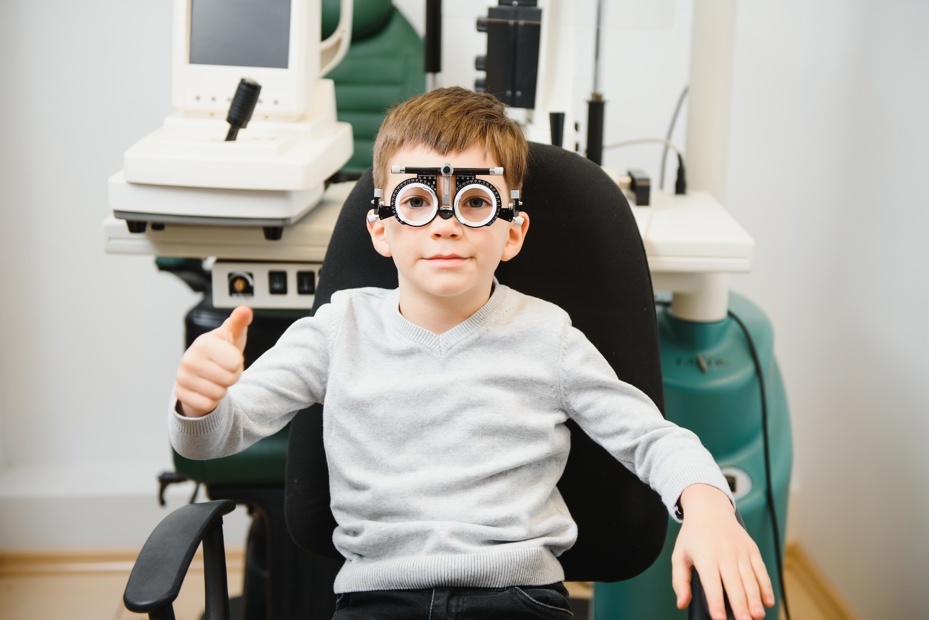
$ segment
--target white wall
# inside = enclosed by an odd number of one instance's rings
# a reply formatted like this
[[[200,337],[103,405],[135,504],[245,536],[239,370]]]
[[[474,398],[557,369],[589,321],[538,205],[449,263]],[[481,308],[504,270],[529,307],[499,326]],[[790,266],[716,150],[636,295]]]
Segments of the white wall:
[[[925,238],[929,217],[922,181],[929,137],[927,69],[929,65],[929,5],[917,0],[786,0],[739,3],[727,207],[758,242],[755,270],[732,284],[767,310],[775,325],[777,353],[785,376],[794,424],[796,499],[790,529],[862,618],[917,618],[929,604],[929,593],[918,580],[929,570],[929,540],[919,532],[929,503],[929,459],[924,448],[929,432],[920,361],[929,343],[921,320],[929,289],[919,269],[929,261]],[[161,0],[71,2],[6,0],[0,4],[0,73],[7,85],[0,100],[0,259],[5,267],[0,299],[0,471],[0,548],[134,546],[163,511],[154,506],[154,474],[170,465],[162,411],[182,344],[181,318],[195,298],[176,278],[157,273],[151,259],[104,255],[101,221],[107,213],[106,178],[121,167],[122,152],[169,113],[170,4]],[[677,0],[672,21],[659,21],[659,29],[629,29],[632,2],[611,2],[604,91],[608,105],[606,142],[664,134],[678,95],[687,80],[692,0]],[[473,84],[472,62],[483,42],[473,23],[487,1],[446,3],[445,84]],[[579,25],[577,72],[571,83],[580,109],[592,88],[592,36]],[[606,153],[605,164],[616,168],[643,167],[657,177],[661,148],[646,146]],[[590,2],[578,3],[578,24],[592,22]],[[418,0],[398,2],[420,24]],[[674,138],[682,144],[685,129],[682,117]]]
[[[0,452],[7,469],[0,479],[0,548],[136,546],[147,523],[155,524],[163,512],[156,505],[156,474],[170,467],[170,453],[165,437],[164,406],[183,343],[182,316],[196,298],[174,277],[157,273],[151,258],[105,255],[101,222],[107,212],[107,177],[120,169],[126,147],[159,125],[170,110],[170,2],[97,0],[85,3],[12,1],[0,3],[0,73],[4,81],[4,96],[0,97],[0,162],[0,208],[2,212],[4,284],[0,306],[0,433]]]
[[[929,263],[925,146],[929,140],[929,118],[925,110],[929,84],[924,75],[929,67],[929,4],[915,0],[833,0],[814,2],[792,0],[773,3],[740,2],[729,174],[729,208],[759,243],[754,273],[738,280],[735,285],[767,309],[775,324],[778,351],[792,408],[796,454],[795,469],[803,492],[791,530],[862,618],[923,618],[929,605],[929,595],[922,581],[929,572],[929,539],[922,534],[929,497],[929,420],[922,366],[928,344],[924,313],[929,297],[929,281],[922,272]]]

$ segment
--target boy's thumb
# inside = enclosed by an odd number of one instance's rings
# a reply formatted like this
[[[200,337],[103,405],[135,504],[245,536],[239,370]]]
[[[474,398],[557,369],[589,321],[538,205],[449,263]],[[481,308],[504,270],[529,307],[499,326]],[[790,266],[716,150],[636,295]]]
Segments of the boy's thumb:
[[[251,308],[246,306],[239,306],[233,310],[231,314],[224,322],[222,327],[230,337],[231,342],[237,346],[240,350],[244,350],[248,327],[251,323],[253,319],[253,312]]]

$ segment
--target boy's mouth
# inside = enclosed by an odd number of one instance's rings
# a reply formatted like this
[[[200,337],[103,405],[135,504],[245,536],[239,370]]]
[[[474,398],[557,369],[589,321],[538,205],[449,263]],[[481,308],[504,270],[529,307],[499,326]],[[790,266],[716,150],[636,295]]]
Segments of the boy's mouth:
[[[455,254],[438,254],[426,257],[426,260],[433,264],[442,265],[451,265],[458,264],[467,260],[465,257]]]

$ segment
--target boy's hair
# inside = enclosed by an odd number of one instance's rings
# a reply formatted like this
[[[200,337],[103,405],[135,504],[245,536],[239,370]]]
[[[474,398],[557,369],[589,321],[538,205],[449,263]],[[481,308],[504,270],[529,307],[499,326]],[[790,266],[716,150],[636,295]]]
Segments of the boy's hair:
[[[479,144],[494,158],[497,165],[504,167],[504,179],[509,189],[520,189],[527,170],[528,144],[519,124],[507,116],[504,104],[491,94],[479,93],[459,87],[451,87],[433,90],[416,96],[394,107],[387,115],[376,138],[373,155],[374,187],[385,188],[390,166],[405,163],[390,161],[402,147],[425,147],[443,154],[460,152]]]

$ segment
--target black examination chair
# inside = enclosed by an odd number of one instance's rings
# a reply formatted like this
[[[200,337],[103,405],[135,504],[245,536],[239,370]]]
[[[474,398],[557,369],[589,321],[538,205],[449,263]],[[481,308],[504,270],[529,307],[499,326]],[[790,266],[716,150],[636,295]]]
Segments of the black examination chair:
[[[568,311],[575,326],[585,333],[624,380],[640,388],[662,408],[662,379],[652,286],[642,242],[629,206],[617,186],[598,166],[576,154],[550,145],[531,144],[528,174],[523,191],[524,208],[531,217],[531,227],[521,254],[498,269],[498,280],[522,292],[552,301]],[[572,426],[572,452],[559,487],[579,527],[578,543],[561,557],[567,580],[611,582],[630,578],[645,570],[659,554],[665,540],[668,515],[658,496],[576,427]],[[171,606],[191,558],[203,540],[207,571],[206,618],[228,618],[222,540],[221,517],[235,506],[228,500],[186,506],[170,514],[153,533],[143,549],[127,585],[124,601],[129,609],[156,618],[173,618]],[[296,544],[314,554],[339,560],[330,538],[335,524],[331,515],[320,406],[298,414],[291,423],[286,468],[285,511],[288,527]],[[396,272],[392,262],[373,251],[364,223],[374,193],[370,170],[361,177],[342,209],[323,265],[316,297],[316,308],[327,301],[335,290],[362,286],[396,287]],[[331,592],[332,574],[322,570],[296,589]],[[334,608],[334,595],[330,597],[306,618],[329,620]],[[694,604],[691,617],[705,617]],[[674,596],[669,583],[667,596]]]

